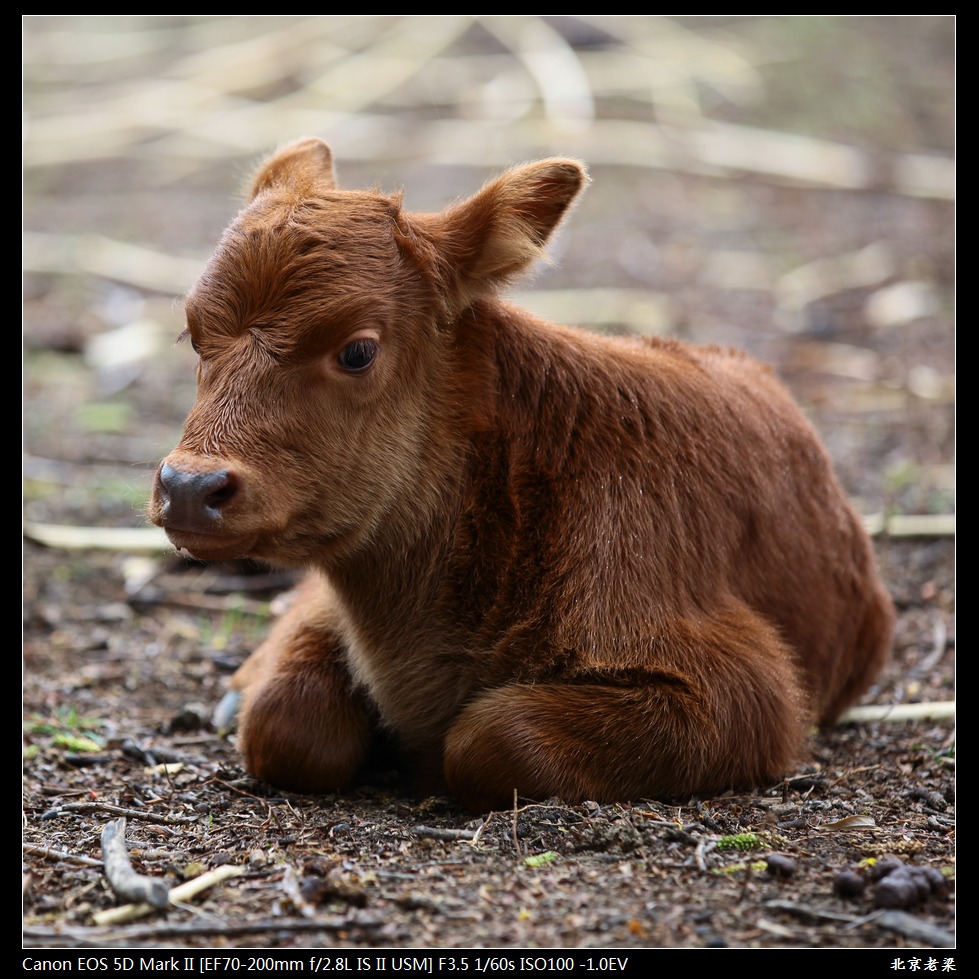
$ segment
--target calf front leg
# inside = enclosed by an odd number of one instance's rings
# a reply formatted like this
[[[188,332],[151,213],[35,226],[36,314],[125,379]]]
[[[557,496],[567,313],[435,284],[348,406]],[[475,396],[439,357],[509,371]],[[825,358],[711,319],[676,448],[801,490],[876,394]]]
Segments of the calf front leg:
[[[264,643],[239,669],[230,682],[233,694],[241,694],[238,743],[247,770],[256,777],[285,789],[313,793],[335,791],[349,784],[367,756],[374,728],[370,706],[362,693],[354,688],[345,663],[344,647],[337,630],[334,599],[326,583],[312,574],[300,585],[287,612],[278,621]]]

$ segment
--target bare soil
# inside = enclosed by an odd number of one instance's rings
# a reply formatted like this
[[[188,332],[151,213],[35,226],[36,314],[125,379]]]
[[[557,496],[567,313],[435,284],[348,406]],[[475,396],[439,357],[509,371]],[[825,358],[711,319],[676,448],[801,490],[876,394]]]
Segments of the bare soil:
[[[246,564],[204,566],[155,552],[39,545],[36,525],[137,529],[156,462],[174,443],[193,397],[193,354],[171,343],[183,325],[170,283],[201,262],[234,210],[237,187],[259,150],[303,133],[292,128],[244,138],[221,130],[232,110],[289,99],[315,80],[314,55],[299,42],[291,60],[251,49],[252,82],[232,81],[234,56],[265,34],[335,30],[319,57],[343,46],[390,69],[383,43],[412,19],[140,18],[28,18],[25,27],[27,109],[25,335],[24,780],[24,945],[38,947],[187,948],[489,949],[698,947],[930,949],[955,947],[955,742],[951,717],[860,722],[813,734],[808,756],[778,784],[709,798],[570,805],[554,800],[519,800],[514,809],[473,819],[448,799],[405,795],[395,771],[379,771],[343,795],[313,798],[280,792],[244,774],[231,736],[214,731],[209,718],[228,675],[256,645],[292,575]],[[536,285],[551,298],[568,289],[616,289],[610,307],[641,291],[650,322],[693,341],[736,344],[777,365],[825,438],[847,490],[863,514],[943,516],[953,513],[954,379],[952,201],[901,182],[915,159],[951,159],[953,21],[937,18],[703,18],[660,23],[739,53],[757,77],[758,99],[743,103],[717,78],[689,81],[706,121],[812,138],[808,159],[843,145],[867,165],[860,182],[841,187],[831,171],[808,180],[715,162],[676,168],[608,161],[608,146],[555,137],[540,149],[591,157],[593,184]],[[471,126],[473,107],[462,96],[523,77],[498,34],[475,23],[420,71],[488,73],[447,96],[414,79],[361,106],[331,134],[343,183],[406,187],[408,206],[427,209],[475,188],[498,167],[440,160],[433,147],[443,121]],[[910,535],[877,536],[880,566],[900,612],[893,660],[863,702],[890,706],[952,701],[955,675],[955,538],[929,525]],[[97,925],[92,915],[121,904],[103,876],[99,835],[124,813],[133,867],[173,885],[223,865],[241,872],[184,905],[126,923]],[[597,118],[677,125],[676,104],[593,82]],[[629,41],[581,18],[547,18],[577,56],[632,57]],[[872,880],[892,860],[935,872],[910,890]],[[206,113],[185,89],[217,84],[207,72],[217,62],[227,93]],[[382,116],[398,137],[371,151],[363,133]],[[635,306],[596,325],[618,331],[636,329]],[[160,109],[179,92],[186,125],[179,126]],[[511,163],[530,155],[523,142],[510,148]]]

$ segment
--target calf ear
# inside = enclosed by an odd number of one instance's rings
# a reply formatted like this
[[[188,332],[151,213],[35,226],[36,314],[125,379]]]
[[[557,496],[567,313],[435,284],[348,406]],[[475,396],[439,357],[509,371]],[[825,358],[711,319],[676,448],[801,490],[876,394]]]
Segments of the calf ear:
[[[262,192],[273,187],[293,190],[299,195],[310,196],[317,190],[328,190],[337,188],[331,150],[325,142],[318,138],[308,137],[292,143],[277,152],[261,165],[250,187],[249,201]]]
[[[455,278],[466,302],[493,291],[523,271],[544,254],[544,248],[571,205],[588,182],[586,171],[579,162],[567,159],[551,159],[515,168],[487,185],[478,193],[461,204],[452,207],[436,217],[436,246],[449,279]]]

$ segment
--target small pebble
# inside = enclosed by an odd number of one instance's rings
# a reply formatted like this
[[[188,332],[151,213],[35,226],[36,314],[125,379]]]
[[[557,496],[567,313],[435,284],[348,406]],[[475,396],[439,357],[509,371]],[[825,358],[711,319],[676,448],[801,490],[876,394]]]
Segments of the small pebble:
[[[875,906],[879,908],[906,910],[924,902],[933,896],[944,896],[947,892],[947,882],[943,874],[936,867],[907,865],[893,854],[885,854],[869,868],[869,879],[874,881],[873,898]],[[851,868],[837,874],[833,882],[833,892],[840,897],[856,897],[865,889],[867,878]]]
[[[775,853],[769,855],[765,858],[767,866],[766,869],[768,874],[780,879],[787,879],[791,878],[795,871],[794,861],[789,857],[782,854]]]
[[[936,868],[931,866],[924,866],[915,869],[928,880],[933,896],[942,897],[947,893],[948,887],[948,882],[942,872]]]
[[[870,876],[873,881],[880,881],[891,873],[904,868],[904,864],[902,860],[893,854],[885,854],[873,864],[870,870]]]
[[[844,870],[837,874],[833,882],[833,890],[836,895],[840,897],[855,897],[859,895],[864,891],[867,882],[864,876],[852,870]]]
[[[168,726],[168,733],[172,734],[187,733],[194,733],[207,727],[209,717],[209,710],[199,703],[188,703],[179,711],[171,717]]]
[[[874,902],[876,907],[892,909],[907,909],[913,907],[918,901],[918,887],[910,873],[903,869],[894,871],[877,882],[874,889]]]

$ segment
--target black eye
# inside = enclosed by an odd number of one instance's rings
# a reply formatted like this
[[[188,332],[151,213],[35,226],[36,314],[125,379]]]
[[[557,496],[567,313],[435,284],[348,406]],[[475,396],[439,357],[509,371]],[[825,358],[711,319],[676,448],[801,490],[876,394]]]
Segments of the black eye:
[[[352,373],[357,373],[365,371],[371,366],[377,356],[378,348],[377,342],[369,338],[363,338],[352,341],[339,353],[338,364],[345,370]]]
[[[195,353],[199,354],[199,351],[196,342],[190,332],[189,328],[185,328],[177,338],[177,343],[180,343],[186,339],[189,339],[191,346]]]

